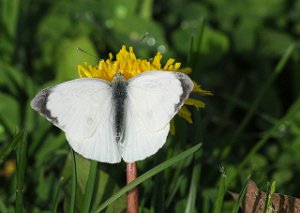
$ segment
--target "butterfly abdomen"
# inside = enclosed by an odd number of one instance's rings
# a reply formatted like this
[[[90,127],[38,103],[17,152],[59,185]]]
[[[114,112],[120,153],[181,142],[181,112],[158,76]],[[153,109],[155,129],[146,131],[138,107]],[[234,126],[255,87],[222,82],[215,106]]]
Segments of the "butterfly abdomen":
[[[123,75],[121,73],[117,74],[112,82],[112,92],[113,112],[113,119],[114,123],[113,127],[116,140],[117,143],[122,142],[123,136],[124,136],[125,126],[125,115],[127,103],[127,82]]]

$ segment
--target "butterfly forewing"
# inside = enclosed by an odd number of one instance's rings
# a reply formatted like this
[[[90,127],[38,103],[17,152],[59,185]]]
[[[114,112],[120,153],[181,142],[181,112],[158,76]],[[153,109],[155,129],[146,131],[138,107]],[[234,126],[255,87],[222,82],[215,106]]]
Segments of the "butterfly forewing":
[[[109,83],[98,79],[85,78],[66,82],[44,90],[37,94],[31,103],[32,108],[39,112],[55,125],[61,129],[66,133],[67,140],[75,151],[87,158],[104,162],[116,163],[121,160],[117,145],[114,141],[113,128],[111,116],[112,112],[111,107],[112,103],[111,96],[111,87]]]
[[[128,103],[126,117],[126,129],[124,145],[122,153],[123,160],[127,162],[131,162],[143,159],[157,152],[157,151],[165,143],[169,130],[169,122],[178,111],[192,90],[193,88],[193,84],[189,77],[182,73],[165,71],[147,71],[129,80],[127,89],[128,99]]]

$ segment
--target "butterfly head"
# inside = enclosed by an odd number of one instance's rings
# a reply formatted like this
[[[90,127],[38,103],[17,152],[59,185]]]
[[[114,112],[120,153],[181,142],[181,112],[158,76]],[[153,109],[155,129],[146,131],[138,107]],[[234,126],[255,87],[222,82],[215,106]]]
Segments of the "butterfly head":
[[[119,71],[115,74],[115,75],[112,81],[112,83],[117,82],[124,82],[125,81],[126,83],[126,80],[123,74]]]

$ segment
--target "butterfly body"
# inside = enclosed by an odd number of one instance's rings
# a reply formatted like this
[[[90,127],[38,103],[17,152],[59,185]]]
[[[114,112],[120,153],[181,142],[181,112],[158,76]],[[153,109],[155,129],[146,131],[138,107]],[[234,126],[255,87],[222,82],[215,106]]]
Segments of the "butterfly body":
[[[125,115],[127,103],[127,82],[123,75],[119,72],[115,75],[115,76],[111,84],[112,89],[113,115],[114,123],[113,123],[116,140],[117,143],[122,143],[123,135],[124,137],[125,127]]]
[[[84,157],[102,162],[113,163],[120,162],[122,158],[125,162],[132,162],[144,159],[156,153],[164,144],[168,135],[170,127],[170,121],[180,109],[189,95],[193,88],[193,83],[189,77],[183,73],[167,71],[147,71],[128,80],[127,81],[121,73],[116,74],[112,82],[91,78],[83,78],[65,82],[43,90],[37,94],[31,103],[31,107],[45,117],[56,126],[65,132],[67,140],[73,149]]]

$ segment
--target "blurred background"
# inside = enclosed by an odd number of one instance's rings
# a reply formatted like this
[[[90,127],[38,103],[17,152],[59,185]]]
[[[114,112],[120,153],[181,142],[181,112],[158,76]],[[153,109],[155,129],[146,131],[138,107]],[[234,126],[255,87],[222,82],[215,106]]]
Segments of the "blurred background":
[[[30,1],[12,0],[0,0],[0,153],[6,151],[20,129],[26,128],[27,136],[26,161],[24,179],[24,208],[29,212],[51,212],[57,203],[59,212],[67,209],[70,198],[70,184],[72,169],[70,150],[63,133],[49,123],[30,108],[29,103],[36,93],[43,88],[71,79],[78,78],[77,65],[86,62],[97,65],[97,57],[104,59],[108,58],[108,53],[117,53],[123,44],[134,47],[137,57],[149,59],[159,51],[164,55],[163,62],[171,57],[182,63],[182,67],[192,67],[191,77],[204,88],[213,92],[214,96],[204,97],[192,95],[206,103],[206,107],[198,111],[191,108],[192,112],[193,124],[188,124],[183,118],[175,117],[176,135],[170,135],[166,144],[157,154],[138,163],[140,175],[162,162],[201,142],[203,146],[196,154],[142,183],[139,188],[141,212],[184,212],[191,201],[195,208],[189,212],[212,212],[215,207],[220,181],[225,179],[226,190],[240,192],[246,177],[250,174],[259,187],[266,191],[266,181],[276,181],[276,191],[300,198],[300,153],[300,75],[299,70],[300,56],[297,44],[300,33],[300,1],[294,0],[233,0],[229,1],[219,0],[174,0],[164,1],[142,0],[112,0],[108,1],[84,0],[69,1],[53,0]],[[116,165],[100,164],[96,187],[92,204],[94,209],[125,185],[125,162]],[[17,181],[16,162],[17,151],[12,150],[0,162],[0,212],[14,212],[16,197],[15,193]],[[76,155],[78,174],[78,193],[76,205],[80,206],[81,199],[89,171],[89,162]],[[125,197],[121,197],[105,211],[110,212],[120,212],[125,210]],[[231,212],[234,202],[226,193],[222,212]],[[77,50],[78,47],[98,57],[90,56]],[[61,191],[57,202],[57,191]],[[147,36],[141,41],[146,32]]]

